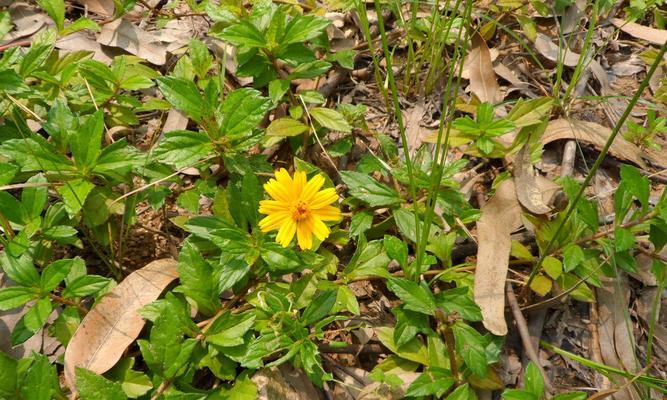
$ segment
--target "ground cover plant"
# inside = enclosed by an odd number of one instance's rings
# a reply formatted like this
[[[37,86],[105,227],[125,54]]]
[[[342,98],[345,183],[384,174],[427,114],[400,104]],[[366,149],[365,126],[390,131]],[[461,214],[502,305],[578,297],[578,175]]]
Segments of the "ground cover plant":
[[[0,0],[0,398],[5,399],[522,399],[663,399],[667,394],[666,273],[667,218],[665,136],[667,132],[667,36],[664,1],[520,1],[200,0]]]

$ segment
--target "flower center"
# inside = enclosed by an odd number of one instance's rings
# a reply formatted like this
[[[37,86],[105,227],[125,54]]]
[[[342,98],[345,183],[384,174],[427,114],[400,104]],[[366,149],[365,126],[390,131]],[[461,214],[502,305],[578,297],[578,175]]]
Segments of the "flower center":
[[[292,205],[291,210],[292,216],[295,221],[300,221],[308,217],[308,216],[310,212],[309,208],[303,201],[299,201]]]

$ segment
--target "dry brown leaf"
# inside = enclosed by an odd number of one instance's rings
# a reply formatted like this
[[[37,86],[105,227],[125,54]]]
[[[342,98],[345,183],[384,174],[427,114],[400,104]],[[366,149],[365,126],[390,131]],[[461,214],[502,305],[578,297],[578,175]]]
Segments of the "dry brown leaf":
[[[543,144],[547,144],[560,139],[574,139],[593,146],[599,150],[603,148],[607,140],[611,134],[611,129],[592,122],[561,118],[556,120],[550,121],[541,139]],[[642,167],[647,166],[642,158],[642,150],[618,135],[612,145],[609,152],[614,157],[624,160],[630,161]]]
[[[548,213],[551,209],[544,201],[542,192],[536,182],[533,165],[532,165],[530,152],[528,146],[524,145],[518,153],[515,160],[514,175],[514,179],[517,197],[520,203],[529,211],[534,214],[540,215]]]
[[[104,25],[97,41],[101,44],[108,46],[117,47],[146,60],[155,65],[163,65],[166,63],[167,49],[154,35],[139,28],[133,24],[122,19],[119,19],[111,23]]]
[[[175,109],[171,109],[168,114],[161,133],[160,136],[162,137],[165,133],[177,130],[182,130],[186,129],[189,121],[187,115],[181,111]]]
[[[599,346],[603,362],[607,365],[631,372],[637,372],[637,362],[634,351],[635,347],[634,337],[630,336],[625,318],[629,305],[629,289],[627,280],[624,276],[617,279],[604,278],[602,287],[596,289],[598,303],[599,325],[598,329],[599,335]],[[634,400],[639,398],[628,389],[614,393],[613,400]]]
[[[554,44],[549,36],[541,33],[537,33],[537,37],[534,44],[537,51],[544,57],[553,62],[557,62],[559,59],[559,53],[563,53],[562,52],[558,45]],[[564,55],[560,54],[560,58],[562,59],[564,65],[572,67],[577,65],[580,55],[568,50]]]
[[[323,398],[320,393],[314,386],[305,373],[299,369],[294,368],[291,364],[283,364],[277,367],[267,368],[262,368],[253,375],[251,379],[256,385],[258,392],[258,400],[270,400],[274,399],[295,400],[315,400]]]
[[[632,22],[626,22],[625,20],[617,18],[612,18],[611,20],[612,24],[624,32],[636,38],[644,40],[657,45],[661,45],[667,42],[667,30],[657,29],[645,26]]]
[[[143,328],[145,322],[138,312],[143,306],[155,300],[170,283],[178,277],[176,269],[177,263],[172,259],[160,259],[152,262],[127,276],[123,281],[108,294],[104,296],[92,310],[86,315],[69,343],[65,353],[64,362],[65,366],[64,370],[66,379],[70,388],[75,388],[75,367],[84,367],[96,373],[101,374],[113,367],[120,358],[125,350],[137,337]]]
[[[485,41],[476,33],[472,38],[471,48],[466,58],[464,68],[469,71],[470,89],[482,102],[496,103],[502,99],[499,86],[496,80],[489,49]]]
[[[62,53],[68,52],[72,52],[84,50],[93,52],[92,54],[92,58],[107,65],[111,65],[113,55],[111,51],[108,51],[109,48],[104,49],[98,42],[88,38],[86,32],[78,32],[59,38],[56,42],[55,47],[61,50],[66,50]]]
[[[475,301],[479,306],[482,313],[484,326],[493,334],[503,336],[507,334],[507,326],[504,315],[505,303],[505,281],[507,273],[511,244],[510,234],[522,225],[520,205],[517,196],[514,182],[510,180],[505,180],[497,187],[495,196],[481,208],[481,217],[477,224],[478,238],[477,267],[475,272],[474,293]]]
[[[424,103],[421,99],[413,108],[404,113],[406,135],[409,152],[411,157],[421,145],[423,130],[420,124],[425,111],[424,108]]]
[[[114,14],[115,8],[113,0],[77,0],[77,2],[85,6],[88,11],[105,16],[111,16]]]
[[[26,3],[14,2],[9,8],[12,23],[15,29],[5,35],[4,35],[0,41],[0,45],[4,45],[25,37],[33,35],[43,28],[45,28],[50,20],[51,19],[38,9]]]

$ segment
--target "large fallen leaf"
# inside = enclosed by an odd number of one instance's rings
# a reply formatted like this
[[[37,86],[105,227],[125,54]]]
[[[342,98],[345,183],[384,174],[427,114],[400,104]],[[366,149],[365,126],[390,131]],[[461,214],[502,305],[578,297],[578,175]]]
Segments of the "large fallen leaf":
[[[166,62],[167,48],[154,35],[139,28],[133,24],[122,19],[119,19],[111,23],[104,25],[97,41],[103,45],[121,48],[130,53],[146,60],[155,65],[164,65]]]
[[[475,33],[472,38],[471,48],[465,60],[465,64],[464,69],[469,70],[470,86],[470,90],[483,102],[495,103],[502,100],[499,87],[493,67],[489,49],[486,43],[479,34]]]
[[[529,146],[524,145],[518,153],[515,160],[514,175],[514,179],[517,197],[520,203],[529,211],[534,214],[540,215],[548,213],[551,209],[544,201],[542,191],[537,184],[533,166],[531,160]]]
[[[26,3],[21,3],[17,2],[9,7],[11,21],[14,26],[13,30],[2,37],[0,41],[0,45],[4,45],[25,37],[33,35],[43,28],[45,28],[50,20],[41,10]]]
[[[302,370],[294,368],[291,364],[287,363],[277,367],[265,368],[260,369],[253,375],[251,379],[257,387],[257,400],[264,400],[279,399],[290,400],[315,400],[323,398],[308,377]]]
[[[62,37],[56,41],[55,47],[65,51],[62,53],[79,51],[84,50],[92,52],[92,58],[97,61],[99,61],[107,65],[111,64],[112,58],[115,54],[107,48],[103,48],[100,44],[94,40],[88,38],[86,32],[78,32]]]
[[[592,122],[561,118],[556,120],[550,121],[541,139],[543,144],[547,144],[557,140],[566,139],[573,139],[594,146],[599,150],[603,148],[607,140],[611,134],[611,129]],[[613,156],[620,159],[632,162],[642,167],[646,166],[642,158],[643,153],[641,149],[618,135],[615,139],[610,149],[609,153]]]
[[[145,323],[138,311],[143,306],[155,300],[170,283],[178,277],[176,269],[177,261],[170,259],[162,259],[151,262],[141,269],[130,274],[116,287],[108,294],[101,299],[98,303],[85,317],[70,341],[65,353],[64,364],[65,377],[71,389],[75,390],[75,367],[83,367],[101,375],[112,367],[120,358],[127,347],[137,338]]]
[[[645,26],[632,22],[627,22],[622,19],[616,18],[611,19],[612,24],[624,32],[636,38],[644,40],[657,45],[661,45],[667,42],[667,30],[657,29]]]
[[[77,0],[77,2],[85,6],[91,12],[106,16],[113,16],[115,8],[113,0]]]
[[[505,180],[498,186],[495,196],[481,208],[481,216],[477,224],[478,242],[477,263],[474,286],[474,297],[482,312],[484,326],[493,334],[503,336],[507,334],[507,326],[504,315],[505,303],[504,291],[511,246],[510,233],[522,226],[520,205],[516,194],[515,183],[511,180]]]

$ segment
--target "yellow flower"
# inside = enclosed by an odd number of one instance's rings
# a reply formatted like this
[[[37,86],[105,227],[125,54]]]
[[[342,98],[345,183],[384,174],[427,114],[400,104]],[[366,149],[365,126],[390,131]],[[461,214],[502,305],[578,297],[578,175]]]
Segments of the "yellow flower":
[[[260,201],[259,213],[268,215],[258,223],[263,233],[278,229],[276,241],[284,247],[288,246],[296,233],[299,247],[304,250],[312,248],[313,241],[312,237],[313,233],[321,242],[330,234],[330,230],[322,221],[340,221],[340,210],[330,204],[338,201],[338,196],[334,188],[320,190],[325,181],[323,175],[317,175],[307,182],[306,174],[302,171],[296,171],[293,179],[285,169],[281,169],[275,172],[275,179],[271,179],[263,187],[273,200]]]

